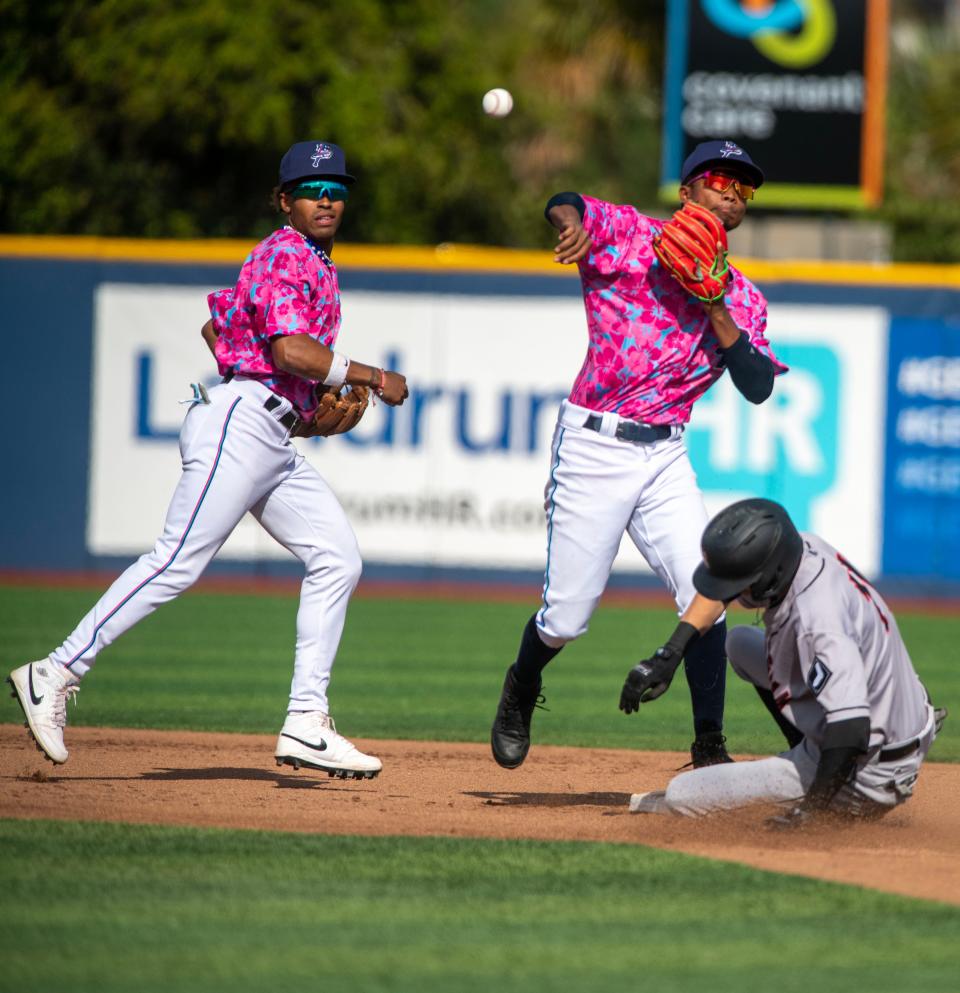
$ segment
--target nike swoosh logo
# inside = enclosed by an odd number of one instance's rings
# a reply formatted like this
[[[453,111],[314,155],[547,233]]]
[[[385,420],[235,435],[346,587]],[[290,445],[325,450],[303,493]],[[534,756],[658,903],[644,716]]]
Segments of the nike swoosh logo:
[[[293,736],[286,733],[282,733],[282,737],[286,737],[308,747],[319,751],[323,751],[327,749],[327,743],[321,738],[319,743],[313,743]]]
[[[32,680],[32,664],[28,671],[28,679],[29,691],[31,702],[34,706],[39,706],[44,698],[42,694],[40,697],[36,696]]]

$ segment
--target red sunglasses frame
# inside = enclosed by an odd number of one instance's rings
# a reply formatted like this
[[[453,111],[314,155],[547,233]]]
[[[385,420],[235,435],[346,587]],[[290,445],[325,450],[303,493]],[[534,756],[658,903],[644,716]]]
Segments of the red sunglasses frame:
[[[703,179],[707,187],[717,192],[724,192],[733,186],[738,195],[745,201],[754,199],[757,187],[742,180],[721,171],[708,170],[688,180],[687,185],[699,179]]]

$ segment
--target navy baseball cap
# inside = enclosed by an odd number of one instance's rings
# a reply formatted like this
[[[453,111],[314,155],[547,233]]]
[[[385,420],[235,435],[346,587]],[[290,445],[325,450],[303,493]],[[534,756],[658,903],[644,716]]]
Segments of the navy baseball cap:
[[[682,183],[701,172],[706,171],[704,167],[713,166],[725,166],[736,170],[748,177],[753,186],[760,187],[764,181],[764,173],[753,161],[745,150],[732,141],[726,140],[713,140],[698,144],[683,163],[680,174]]]
[[[348,184],[355,182],[355,177],[347,173],[344,152],[338,145],[322,141],[306,141],[293,144],[281,159],[279,170],[279,182],[282,187],[297,180],[320,178],[335,180]]]

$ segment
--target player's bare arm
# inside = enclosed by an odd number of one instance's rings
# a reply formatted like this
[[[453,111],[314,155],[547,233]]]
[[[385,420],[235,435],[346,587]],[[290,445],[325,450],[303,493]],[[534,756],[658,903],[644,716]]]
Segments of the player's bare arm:
[[[735,323],[723,299],[710,302],[703,302],[702,306],[708,317],[718,340],[723,348],[729,348],[735,344],[743,332]]]
[[[573,264],[586,257],[592,246],[592,240],[584,228],[580,214],[576,207],[571,204],[558,204],[549,208],[547,215],[551,223],[558,231],[557,243],[554,250],[554,261],[563,265]]]
[[[218,335],[213,323],[212,319],[208,319],[201,329],[201,336],[208,347],[212,355],[216,358],[215,347]]]
[[[697,593],[690,605],[682,615],[681,620],[693,626],[701,633],[708,631],[720,618],[724,612],[725,606],[722,602],[709,599],[701,594]]]
[[[305,334],[277,336],[271,343],[272,357],[277,366],[287,372],[306,378],[322,382],[328,377],[335,352]],[[351,360],[346,373],[345,383],[370,387],[389,405],[401,405],[408,395],[406,380],[402,374],[392,371],[384,370]]]

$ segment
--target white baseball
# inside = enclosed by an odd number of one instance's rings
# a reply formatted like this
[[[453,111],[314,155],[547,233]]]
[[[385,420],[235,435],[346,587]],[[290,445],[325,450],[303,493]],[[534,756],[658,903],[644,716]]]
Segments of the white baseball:
[[[510,113],[513,107],[513,98],[508,90],[501,88],[495,88],[488,91],[483,97],[482,104],[484,112],[490,116],[499,117],[505,117]]]

